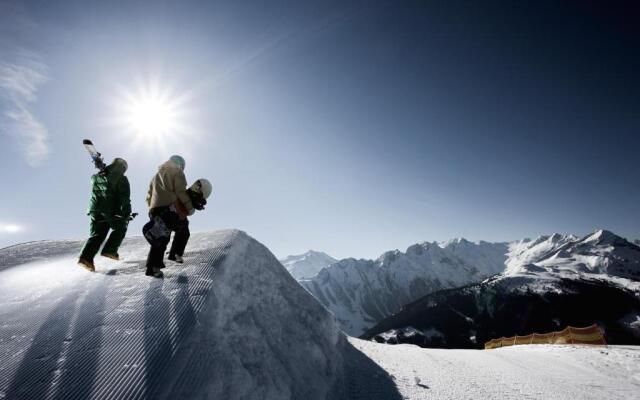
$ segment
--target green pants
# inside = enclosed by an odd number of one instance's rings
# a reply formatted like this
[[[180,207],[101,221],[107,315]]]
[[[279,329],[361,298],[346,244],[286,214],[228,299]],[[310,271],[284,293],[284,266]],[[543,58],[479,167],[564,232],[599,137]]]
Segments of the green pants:
[[[116,255],[121,244],[126,234],[128,222],[121,219],[111,219],[99,215],[97,216],[91,216],[90,227],[90,236],[84,245],[80,257],[86,260],[93,262],[94,257],[107,236],[110,229],[113,229],[102,251],[102,252]]]

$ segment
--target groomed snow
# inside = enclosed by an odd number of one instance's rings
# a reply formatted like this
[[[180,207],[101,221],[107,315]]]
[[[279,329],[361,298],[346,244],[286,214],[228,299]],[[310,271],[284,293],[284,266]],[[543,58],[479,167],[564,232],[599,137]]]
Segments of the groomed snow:
[[[317,399],[342,398],[348,387],[344,375],[379,369],[352,348],[336,326],[333,317],[291,277],[268,249],[242,232],[230,230],[192,235],[183,266],[168,262],[164,280],[144,276],[144,262],[148,245],[140,238],[128,239],[120,251],[124,261],[117,262],[97,257],[97,273],[89,273],[76,265],[80,242],[37,242],[0,250],[0,392],[0,399],[188,399],[199,398],[234,399]],[[344,354],[350,357],[347,364],[356,368],[345,369]]]
[[[390,374],[403,399],[437,399],[441,400],[478,399],[515,400],[528,399],[581,400],[597,399],[620,400],[640,399],[640,347],[626,346],[593,347],[581,346],[539,345],[516,346],[492,350],[463,350],[425,349],[410,345],[388,345],[348,338],[350,342]],[[367,398],[366,388],[363,388],[362,398]],[[377,398],[374,390],[370,398]]]

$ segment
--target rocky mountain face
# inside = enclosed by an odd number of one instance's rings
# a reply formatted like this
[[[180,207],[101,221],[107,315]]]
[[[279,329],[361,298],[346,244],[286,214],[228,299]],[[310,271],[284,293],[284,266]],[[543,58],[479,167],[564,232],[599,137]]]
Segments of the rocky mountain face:
[[[404,253],[398,250],[386,252],[376,260],[343,259],[322,270],[313,278],[298,281],[335,315],[342,330],[350,335],[359,336],[379,321],[399,311],[402,306],[430,293],[444,289],[457,287],[481,281],[504,270],[509,248],[507,243],[470,242],[464,239],[457,239],[443,243],[427,242],[410,246]]]
[[[297,279],[308,279],[313,277],[324,268],[338,261],[325,253],[311,250],[301,255],[292,255],[285,258],[280,261],[293,277]]]
[[[398,338],[427,347],[455,347],[480,348],[486,340],[503,336],[524,335],[535,332],[541,333],[561,329],[568,325],[585,326],[597,323],[604,329],[608,342],[614,344],[640,344],[640,247],[608,231],[600,230],[581,238],[563,235],[544,236],[534,240],[525,240],[510,244],[506,271],[479,284],[429,294],[412,303],[405,305],[400,312],[382,321],[362,336],[383,342],[396,342]]]

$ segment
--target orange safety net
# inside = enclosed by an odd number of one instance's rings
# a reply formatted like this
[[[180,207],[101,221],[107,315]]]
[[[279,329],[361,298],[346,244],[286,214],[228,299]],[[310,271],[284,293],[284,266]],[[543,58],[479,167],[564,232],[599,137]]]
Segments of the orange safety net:
[[[491,349],[515,345],[532,344],[577,344],[600,345],[606,345],[603,331],[595,324],[588,327],[580,328],[570,326],[560,331],[541,334],[535,333],[524,336],[517,336],[506,338],[500,338],[491,340],[485,343],[485,349]]]

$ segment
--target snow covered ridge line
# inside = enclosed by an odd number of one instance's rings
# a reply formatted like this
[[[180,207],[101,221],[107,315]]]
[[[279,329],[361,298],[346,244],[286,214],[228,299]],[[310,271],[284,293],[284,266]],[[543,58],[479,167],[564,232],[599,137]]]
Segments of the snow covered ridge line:
[[[533,276],[540,279],[589,279],[594,278],[612,280],[619,278],[629,279],[633,281],[640,281],[640,247],[606,230],[599,230],[580,238],[569,236],[560,237],[555,235],[529,244],[518,243],[511,246],[506,269],[502,277],[519,277]]]
[[[582,238],[553,236],[521,243],[511,249],[507,270],[502,274],[490,278],[479,284],[432,293],[404,306],[400,312],[381,321],[362,337],[390,342],[382,333],[410,327],[419,332],[438,331],[440,336],[413,335],[411,340],[420,345],[431,347],[479,348],[480,344],[494,338],[557,330],[564,326],[583,326],[595,323],[604,328],[607,342],[614,344],[640,344],[640,251],[639,247],[607,231],[600,230]],[[523,264],[509,263],[515,259],[521,260]]]
[[[582,238],[572,235],[557,234],[507,243],[471,242],[464,239],[456,239],[444,242],[426,242],[409,246],[405,253],[398,250],[386,252],[375,260],[344,259],[322,269],[313,277],[298,281],[335,315],[343,331],[350,335],[358,336],[383,319],[399,311],[401,307],[423,296],[436,291],[480,282],[497,274],[516,276],[526,276],[534,270],[547,268],[550,273],[546,278],[551,279],[560,278],[556,271],[564,271],[563,277],[570,278],[586,273],[628,277],[623,271],[628,263],[622,261],[626,257],[617,250],[607,259],[612,244],[620,248],[634,245],[606,230],[598,230]],[[539,262],[553,263],[567,254],[577,254],[581,259],[572,264],[570,256],[563,265],[542,266]],[[589,249],[593,249],[599,254],[589,254]],[[606,264],[600,260],[607,257]]]
[[[0,250],[0,256],[15,266],[0,271],[0,392],[0,399],[176,399],[205,398],[236,399],[350,399],[350,393],[358,393],[356,385],[374,388],[386,399],[400,399],[397,390],[386,373],[350,345],[336,325],[333,316],[293,279],[266,247],[241,231],[229,230],[192,235],[184,264],[167,265],[164,281],[144,276],[144,264],[148,247],[143,238],[128,238],[119,252],[124,261],[100,260],[96,273],[89,274],[75,264],[78,249],[61,242],[65,250],[56,249],[56,242],[37,243],[21,246],[21,252]]]
[[[298,281],[335,315],[343,331],[350,335],[358,336],[379,321],[396,312],[404,305],[426,294],[443,289],[457,287],[481,281],[504,270],[508,249],[507,243],[470,242],[463,239],[440,243],[426,242],[409,246],[404,253],[398,250],[386,252],[376,260],[346,259],[337,262],[323,269],[314,277]]]

